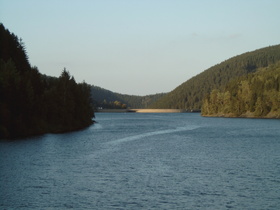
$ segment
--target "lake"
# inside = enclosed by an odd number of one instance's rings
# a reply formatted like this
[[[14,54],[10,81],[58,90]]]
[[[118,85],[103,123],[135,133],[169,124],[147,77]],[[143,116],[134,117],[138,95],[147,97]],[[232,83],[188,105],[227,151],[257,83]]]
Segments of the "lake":
[[[82,131],[63,134],[51,134],[9,142],[5,141],[0,142],[0,209],[130,209],[280,209],[280,120],[266,119],[252,119],[204,118],[196,113],[167,113],[163,114],[141,113],[97,113],[95,119],[98,123]]]

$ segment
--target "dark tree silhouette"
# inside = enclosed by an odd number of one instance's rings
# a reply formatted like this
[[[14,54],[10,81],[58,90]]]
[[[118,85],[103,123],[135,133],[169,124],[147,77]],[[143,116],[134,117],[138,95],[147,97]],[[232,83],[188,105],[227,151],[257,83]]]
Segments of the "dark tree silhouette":
[[[80,84],[76,83],[74,78],[64,69],[59,78],[50,77],[40,74],[37,68],[30,66],[24,45],[21,39],[19,40],[15,35],[10,33],[1,23],[0,25],[0,115],[0,138],[15,138],[51,132],[64,132],[71,131],[83,128],[93,123],[92,119],[94,116],[91,100],[90,91],[90,86],[84,83]]]

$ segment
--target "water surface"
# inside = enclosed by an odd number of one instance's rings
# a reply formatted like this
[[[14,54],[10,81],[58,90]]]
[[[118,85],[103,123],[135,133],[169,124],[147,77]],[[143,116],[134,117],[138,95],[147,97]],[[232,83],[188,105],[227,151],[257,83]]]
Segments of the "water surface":
[[[204,118],[198,114],[182,113],[153,114],[127,113],[96,113],[96,119],[98,123],[82,131],[63,134],[51,134],[10,142],[0,142],[0,209],[100,209],[254,209],[280,209],[280,120],[246,119]]]

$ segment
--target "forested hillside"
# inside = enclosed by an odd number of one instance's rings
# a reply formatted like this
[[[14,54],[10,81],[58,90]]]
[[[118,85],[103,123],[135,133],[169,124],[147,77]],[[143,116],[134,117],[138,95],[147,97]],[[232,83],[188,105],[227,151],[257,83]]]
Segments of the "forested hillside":
[[[202,111],[202,115],[207,116],[216,116],[239,117],[257,117],[280,118],[280,62],[270,65],[267,67],[261,69],[255,73],[252,73],[234,80],[229,83],[223,90],[214,89],[204,100]]]
[[[176,108],[193,110],[194,109],[201,109],[202,105],[203,98],[208,94],[214,89],[218,89],[225,86],[230,80],[251,73],[256,72],[258,68],[266,67],[271,64],[274,64],[280,60],[280,45],[276,45],[249,52],[240,55],[229,59],[208,69],[196,76],[185,82],[150,106],[150,108]]]
[[[154,95],[140,96],[129,95],[116,93],[96,86],[92,86],[91,88],[92,98],[93,98],[95,107],[110,108],[120,109],[129,108],[146,108],[153,103],[163,96],[165,95],[165,93],[155,94]]]
[[[0,115],[0,138],[14,138],[46,133],[49,132],[63,132],[70,131],[86,127],[92,123],[92,118],[94,115],[91,103],[90,92],[90,87],[86,84],[77,84],[72,76],[64,69],[59,78],[53,78],[40,74],[36,67],[31,67],[23,42],[15,35],[11,33],[0,23]]]

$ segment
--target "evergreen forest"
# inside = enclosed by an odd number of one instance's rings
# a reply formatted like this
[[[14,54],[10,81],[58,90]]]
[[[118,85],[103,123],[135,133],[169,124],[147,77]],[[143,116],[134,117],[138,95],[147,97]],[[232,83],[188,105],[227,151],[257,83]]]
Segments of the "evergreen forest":
[[[108,109],[124,109],[128,108],[141,109],[147,108],[152,104],[163,96],[165,95],[165,93],[153,94],[154,95],[139,96],[116,93],[96,86],[91,85],[91,92],[93,99],[94,103],[94,107],[98,107]]]
[[[275,46],[271,46],[242,54],[231,58],[216,65],[208,69],[187,81],[182,84],[172,91],[161,98],[150,106],[149,108],[174,108],[192,110],[201,110],[204,97],[211,93],[212,90],[217,89],[223,89],[232,79],[236,79],[242,76],[246,76],[248,74],[256,72],[260,68],[265,68],[280,61],[280,44]]]
[[[0,24],[0,116],[0,139],[18,138],[52,132],[55,133],[71,131],[84,128],[92,124],[94,115],[91,98],[90,86],[85,83],[78,84],[66,69],[63,69],[59,78],[49,77],[40,73],[37,67],[32,67],[29,62],[24,43],[14,34],[5,28],[3,24]]]
[[[202,110],[202,115],[207,116],[215,116],[238,117],[259,117],[276,118],[280,118],[280,62],[270,65],[267,67],[258,69],[258,71],[241,77],[230,82],[222,90],[216,89],[212,90],[210,94],[204,99]]]

